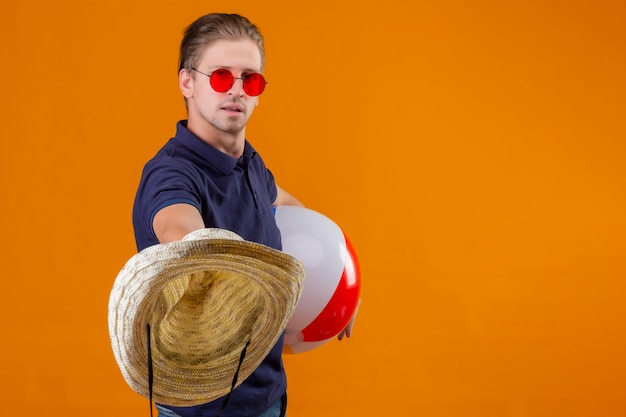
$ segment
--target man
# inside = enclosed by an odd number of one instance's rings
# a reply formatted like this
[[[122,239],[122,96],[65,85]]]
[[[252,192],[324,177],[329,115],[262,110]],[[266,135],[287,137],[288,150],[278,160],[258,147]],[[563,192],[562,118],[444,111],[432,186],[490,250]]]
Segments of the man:
[[[188,120],[177,123],[176,135],[145,166],[133,208],[133,222],[138,249],[181,239],[190,232],[209,226],[233,231],[246,240],[281,249],[281,238],[271,207],[278,205],[302,205],[296,198],[278,186],[260,156],[246,139],[245,129],[266,83],[262,75],[265,60],[263,38],[256,26],[244,17],[233,14],[209,14],[198,19],[186,29],[180,48],[179,86],[187,106]],[[221,412],[221,417],[277,417],[286,414],[286,379],[281,356],[283,341],[282,336],[264,361],[242,384],[231,392],[227,406],[221,411],[222,399],[194,407],[173,407],[158,403],[159,416],[216,416]]]

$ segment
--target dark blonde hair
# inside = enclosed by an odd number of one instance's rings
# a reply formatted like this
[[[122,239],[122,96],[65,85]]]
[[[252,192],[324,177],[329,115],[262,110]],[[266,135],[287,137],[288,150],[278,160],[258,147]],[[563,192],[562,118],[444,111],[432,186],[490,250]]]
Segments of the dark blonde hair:
[[[237,14],[232,14],[210,13],[199,18],[186,28],[180,47],[179,71],[184,68],[190,72],[197,62],[205,47],[211,43],[220,40],[234,40],[249,39],[256,43],[261,56],[261,73],[265,64],[265,54],[263,37],[257,27],[246,18]]]

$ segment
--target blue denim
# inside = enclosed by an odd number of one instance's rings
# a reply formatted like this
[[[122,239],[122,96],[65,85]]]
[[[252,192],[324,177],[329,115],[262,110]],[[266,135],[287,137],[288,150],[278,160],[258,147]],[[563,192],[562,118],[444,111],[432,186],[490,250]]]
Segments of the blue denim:
[[[155,404],[155,406],[158,411],[158,417],[180,417],[178,414],[173,411],[166,408],[157,404]]]
[[[262,414],[258,417],[283,417],[281,413],[283,398],[282,398],[277,401],[267,410]]]
[[[286,417],[286,415],[281,415],[281,411],[283,407],[283,401],[286,399],[283,397],[277,401],[267,410],[262,414],[258,417]],[[182,417],[173,411],[166,408],[160,405],[154,404],[158,411],[158,417]]]

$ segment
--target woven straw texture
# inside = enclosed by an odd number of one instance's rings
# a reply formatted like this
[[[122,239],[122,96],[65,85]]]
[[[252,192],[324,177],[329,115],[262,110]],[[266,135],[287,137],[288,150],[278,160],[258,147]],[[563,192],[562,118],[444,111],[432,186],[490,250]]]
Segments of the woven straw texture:
[[[133,256],[118,274],[110,295],[108,315],[110,336],[115,358],[128,385],[141,396],[149,397],[147,327],[151,327],[151,346],[154,375],[153,398],[158,403],[176,406],[190,406],[208,402],[228,394],[243,347],[251,341],[239,372],[238,385],[256,369],[278,340],[296,306],[304,284],[304,267],[300,261],[284,253],[262,245],[245,241],[233,233],[217,229],[205,229],[181,241],[152,246]]]

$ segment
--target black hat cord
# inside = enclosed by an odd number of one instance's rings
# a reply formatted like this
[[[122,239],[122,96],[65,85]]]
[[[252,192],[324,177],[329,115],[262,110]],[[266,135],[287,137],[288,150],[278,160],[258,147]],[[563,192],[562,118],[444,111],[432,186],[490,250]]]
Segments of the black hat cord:
[[[154,382],[153,365],[151,347],[151,329],[149,323],[147,326],[147,343],[148,381],[150,410],[150,416],[153,417],[153,384]],[[240,369],[244,361],[246,355],[247,349],[250,344],[250,340],[248,340],[245,345],[240,355],[238,365],[234,375],[230,390],[224,399],[221,405],[220,410],[217,416],[218,417],[220,416],[227,405],[231,395],[237,383]]]

